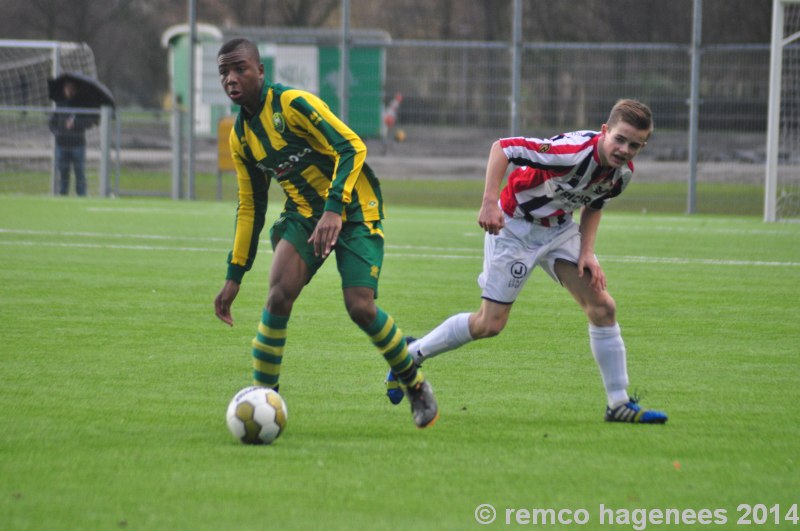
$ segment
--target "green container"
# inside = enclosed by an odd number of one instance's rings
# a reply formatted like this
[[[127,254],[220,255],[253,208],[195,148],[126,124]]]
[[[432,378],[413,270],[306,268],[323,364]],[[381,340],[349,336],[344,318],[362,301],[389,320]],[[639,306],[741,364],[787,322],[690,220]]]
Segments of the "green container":
[[[238,36],[245,36],[258,45],[264,66],[266,79],[315,93],[327,103],[333,112],[341,117],[339,92],[340,74],[340,51],[337,34],[334,30],[285,28],[252,28],[233,31]],[[349,102],[346,123],[363,138],[377,138],[381,136],[384,104],[385,49],[380,42],[389,42],[389,36],[383,30],[353,30],[353,40],[363,39],[364,43],[352,46],[349,51]],[[200,103],[195,110],[197,114],[196,133],[200,136],[216,136],[218,121],[225,115],[238,112],[238,107],[230,104],[220,86],[216,63],[216,51],[227,38],[222,31],[214,27],[201,25],[198,37],[202,47],[201,57],[195,67],[200,70],[198,91],[201,95]],[[185,110],[188,103],[188,28],[179,25],[166,31],[162,40],[163,45],[169,48],[171,95]]]
[[[356,133],[365,138],[380,136],[383,110],[384,61],[385,51],[381,48],[351,48],[349,55],[350,89],[347,123]],[[338,77],[340,69],[340,51],[338,47],[323,47],[319,49],[320,96],[337,115],[340,110],[340,102],[338,86]]]

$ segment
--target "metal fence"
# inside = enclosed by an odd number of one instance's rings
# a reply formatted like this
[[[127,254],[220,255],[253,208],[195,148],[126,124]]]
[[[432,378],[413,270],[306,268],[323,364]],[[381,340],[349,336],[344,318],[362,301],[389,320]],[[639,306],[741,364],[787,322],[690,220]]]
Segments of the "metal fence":
[[[386,138],[367,138],[370,158],[382,178],[439,178],[482,179],[486,154],[493,139],[512,134],[512,68],[510,43],[496,42],[400,40],[381,44],[385,51],[385,80],[381,96],[386,103],[397,93],[404,95],[395,130],[403,129],[404,142],[395,141],[392,130]],[[656,132],[640,159],[642,181],[687,181],[689,98],[691,86],[691,61],[689,45],[566,43],[526,43],[522,46],[517,133],[527,136],[549,136],[572,129],[599,129],[613,103],[620,97],[634,97],[649,103],[655,112]],[[698,181],[760,186],[763,181],[768,88],[769,45],[713,46],[703,48],[699,92]],[[119,110],[117,114],[112,193],[175,196],[173,173],[187,167],[173,144],[175,126],[171,113],[158,110]],[[230,197],[236,187],[232,179],[224,178],[221,192],[216,185],[216,138],[197,138],[195,168],[198,173],[194,198]],[[44,119],[29,113],[25,130],[17,117],[10,123],[9,112],[2,112],[0,118],[6,149],[15,150],[9,138],[39,135],[43,147],[49,142]],[[29,179],[21,176],[26,160],[0,158],[0,191],[11,192]],[[43,148],[24,157],[38,172],[53,151]],[[187,182],[181,183],[180,195],[188,197]],[[353,41],[353,48],[375,43]],[[738,204],[733,205],[730,213],[738,213]]]
[[[687,45],[567,43],[525,43],[522,50],[517,135],[545,137],[575,129],[599,129],[616,99],[629,96],[647,102],[654,110],[656,132],[637,162],[639,181],[689,183],[689,100],[691,88],[691,48]],[[405,128],[405,143],[390,142],[388,152],[413,158],[442,157],[442,167],[453,166],[451,178],[482,178],[486,154],[493,139],[512,134],[511,97],[512,76],[509,43],[395,41],[387,48],[386,95],[400,92],[404,96],[397,127]],[[742,45],[702,47],[699,83],[698,134],[695,146],[697,161],[697,182],[743,185],[734,195],[740,196],[746,186],[753,188],[748,213],[759,215],[764,170],[768,83],[769,45]],[[714,200],[723,202],[722,209],[732,213],[743,212],[741,201],[733,200],[726,206],[723,192]],[[402,178],[401,170],[388,165],[385,170],[393,177]],[[430,168],[418,163],[409,170]],[[708,205],[700,203],[697,210],[704,211]]]
[[[634,97],[651,104],[659,130],[685,132],[688,127],[688,101],[690,90],[689,46],[673,45],[568,43],[525,44],[521,71],[520,134],[551,134],[577,128],[599,127],[615,101],[622,97]],[[404,95],[400,118],[407,125],[483,127],[510,133],[510,70],[507,45],[502,43],[405,42],[393,42],[387,49],[386,91],[390,94],[396,91]],[[711,47],[703,50],[702,75],[700,82],[700,128],[708,133],[764,135],[766,120],[769,46],[765,45]]]

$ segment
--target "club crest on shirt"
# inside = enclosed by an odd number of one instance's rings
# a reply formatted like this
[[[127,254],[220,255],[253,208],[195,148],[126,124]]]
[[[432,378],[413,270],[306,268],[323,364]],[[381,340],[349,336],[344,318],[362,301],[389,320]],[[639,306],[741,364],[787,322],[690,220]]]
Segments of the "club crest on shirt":
[[[603,195],[611,191],[614,187],[614,183],[605,182],[601,182],[594,186],[592,192],[598,195]]]
[[[275,112],[272,116],[272,121],[273,125],[278,133],[283,133],[285,130],[285,121],[281,113]]]
[[[549,151],[551,146],[551,144],[541,144],[538,149],[538,152],[541,153],[545,153]]]

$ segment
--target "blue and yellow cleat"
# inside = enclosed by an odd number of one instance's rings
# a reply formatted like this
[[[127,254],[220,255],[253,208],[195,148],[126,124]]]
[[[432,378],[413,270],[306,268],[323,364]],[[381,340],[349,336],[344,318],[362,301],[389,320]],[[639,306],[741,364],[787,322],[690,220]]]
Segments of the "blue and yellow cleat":
[[[631,398],[627,403],[620,405],[613,409],[607,406],[605,416],[605,421],[610,422],[621,422],[651,424],[663,424],[667,422],[668,418],[666,413],[660,411],[643,409],[639,406],[637,398]]]
[[[397,405],[403,400],[404,392],[394,374],[390,369],[387,374],[385,381],[386,389],[387,387],[386,394],[392,404]]]

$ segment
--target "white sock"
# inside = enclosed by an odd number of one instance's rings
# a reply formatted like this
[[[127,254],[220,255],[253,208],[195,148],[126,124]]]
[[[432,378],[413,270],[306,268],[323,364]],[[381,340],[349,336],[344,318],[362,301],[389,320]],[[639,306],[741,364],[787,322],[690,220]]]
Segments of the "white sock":
[[[628,379],[626,364],[626,351],[619,326],[616,322],[613,326],[601,327],[589,324],[589,333],[591,350],[600,370],[607,395],[608,405],[613,408],[623,403],[628,402],[629,398],[627,391]]]
[[[409,345],[409,351],[414,358],[415,362],[419,364],[424,360],[430,358],[447,351],[455,349],[473,340],[469,332],[469,319],[470,313],[461,313],[450,317],[433,330],[420,339]]]

